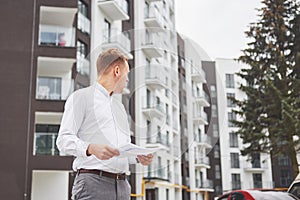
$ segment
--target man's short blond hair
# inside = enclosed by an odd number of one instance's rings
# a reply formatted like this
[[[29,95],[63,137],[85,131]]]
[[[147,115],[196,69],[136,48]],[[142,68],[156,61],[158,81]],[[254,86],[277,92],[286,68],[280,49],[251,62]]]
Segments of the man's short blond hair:
[[[111,67],[119,64],[124,63],[129,59],[116,48],[111,48],[102,52],[98,57],[96,65],[97,65],[97,71],[98,75],[103,74],[105,73],[107,69]]]

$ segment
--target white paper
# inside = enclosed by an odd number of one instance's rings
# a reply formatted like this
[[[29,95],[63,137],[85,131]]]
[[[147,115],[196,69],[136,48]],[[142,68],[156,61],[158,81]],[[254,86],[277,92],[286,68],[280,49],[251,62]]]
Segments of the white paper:
[[[118,148],[118,149],[120,153],[120,157],[126,157],[140,155],[147,155],[155,152],[161,149],[162,148],[146,148],[139,146],[136,145],[131,143],[129,143],[125,145]]]

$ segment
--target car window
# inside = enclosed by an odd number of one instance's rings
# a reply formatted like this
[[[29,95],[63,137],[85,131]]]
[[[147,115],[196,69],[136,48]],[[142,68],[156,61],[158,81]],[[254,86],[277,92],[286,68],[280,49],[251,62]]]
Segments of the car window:
[[[245,200],[245,198],[243,194],[239,193],[233,193],[231,196],[230,200]]]
[[[225,195],[223,195],[216,200],[228,200],[229,194]]]
[[[290,188],[289,193],[290,193],[299,198],[300,198],[300,183],[296,183]]]

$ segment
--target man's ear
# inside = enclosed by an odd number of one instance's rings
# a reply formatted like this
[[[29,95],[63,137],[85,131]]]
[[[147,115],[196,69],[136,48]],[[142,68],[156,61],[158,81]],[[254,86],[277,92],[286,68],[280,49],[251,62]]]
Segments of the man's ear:
[[[120,72],[120,69],[118,65],[117,64],[114,68],[114,74],[115,76],[119,76]]]

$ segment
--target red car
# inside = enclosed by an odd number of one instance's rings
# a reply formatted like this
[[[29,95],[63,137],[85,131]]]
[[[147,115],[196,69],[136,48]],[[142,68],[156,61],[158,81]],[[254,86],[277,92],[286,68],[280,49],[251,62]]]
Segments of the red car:
[[[219,200],[299,200],[298,198],[293,195],[286,192],[276,191],[268,191],[248,190],[236,190],[224,194],[216,199]]]

